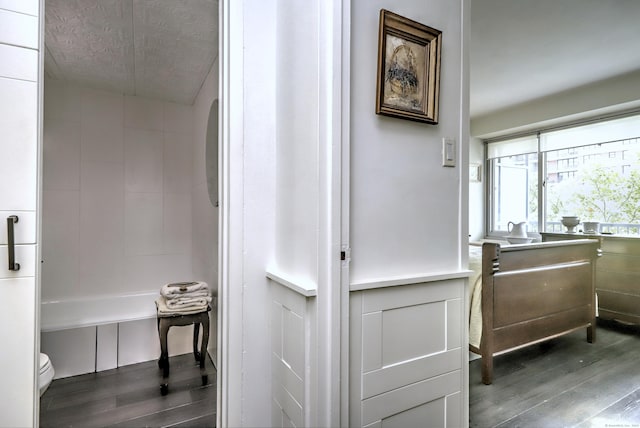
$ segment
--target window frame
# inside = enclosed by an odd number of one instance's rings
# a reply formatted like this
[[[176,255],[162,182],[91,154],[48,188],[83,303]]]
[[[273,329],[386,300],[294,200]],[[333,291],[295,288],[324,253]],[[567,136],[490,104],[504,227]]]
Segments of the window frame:
[[[538,193],[537,198],[538,208],[537,212],[538,233],[546,233],[547,226],[546,222],[547,212],[547,186],[546,179],[548,171],[547,166],[547,151],[542,151],[541,134],[581,127],[586,125],[603,123],[636,116],[640,121],[640,109],[627,112],[564,124],[562,125],[513,134],[501,136],[483,140],[484,150],[484,160],[485,166],[484,170],[485,188],[485,231],[484,235],[488,238],[503,238],[508,235],[508,231],[493,229],[496,214],[494,210],[495,195],[494,191],[495,163],[494,158],[489,159],[489,146],[492,144],[534,136],[537,140],[538,172]],[[580,145],[566,147],[570,153]],[[623,152],[621,155],[615,157],[626,160]],[[595,144],[607,143],[616,140],[610,140]],[[629,139],[640,137],[630,137]]]

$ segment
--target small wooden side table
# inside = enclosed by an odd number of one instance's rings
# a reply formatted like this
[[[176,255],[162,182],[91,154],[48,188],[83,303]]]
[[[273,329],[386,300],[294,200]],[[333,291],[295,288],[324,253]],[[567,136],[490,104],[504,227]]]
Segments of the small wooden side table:
[[[202,380],[202,384],[206,385],[208,381],[205,365],[209,335],[209,312],[212,308],[207,306],[207,310],[202,312],[184,315],[161,315],[157,314],[157,320],[161,351],[160,359],[158,361],[158,365],[163,371],[163,379],[161,385],[161,394],[165,396],[168,392],[168,379],[170,370],[167,343],[167,337],[169,329],[174,326],[187,326],[193,324],[194,328],[193,343],[193,351],[196,362],[199,362]],[[199,352],[198,350],[198,341],[200,325],[202,325],[202,340]]]

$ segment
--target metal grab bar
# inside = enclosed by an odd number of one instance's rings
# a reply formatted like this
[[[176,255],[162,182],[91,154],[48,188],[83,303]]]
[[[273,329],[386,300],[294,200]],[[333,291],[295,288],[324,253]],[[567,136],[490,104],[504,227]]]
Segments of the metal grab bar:
[[[18,216],[12,215],[7,218],[7,226],[8,248],[8,267],[9,271],[18,271],[20,268],[20,264],[15,262],[15,249],[14,228],[14,224],[18,222]]]

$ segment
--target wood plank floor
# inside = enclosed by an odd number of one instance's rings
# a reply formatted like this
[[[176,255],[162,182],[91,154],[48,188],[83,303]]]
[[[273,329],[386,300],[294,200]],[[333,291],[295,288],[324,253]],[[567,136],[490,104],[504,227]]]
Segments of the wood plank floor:
[[[40,407],[40,426],[44,428],[49,427],[79,427],[83,428],[100,427],[216,427],[216,371],[210,357],[206,362],[209,383],[203,386],[199,368],[192,354],[170,357],[169,393],[165,396],[161,395],[159,386],[163,377],[156,360],[111,370],[54,380],[41,398]]]
[[[481,380],[481,359],[470,362],[470,426],[479,428],[492,427],[533,427],[537,428],[556,427],[640,427],[640,327],[626,326],[611,322],[598,321],[596,344],[586,343],[586,331],[582,330],[563,337],[496,357],[494,361],[494,380],[492,385],[482,385]]]

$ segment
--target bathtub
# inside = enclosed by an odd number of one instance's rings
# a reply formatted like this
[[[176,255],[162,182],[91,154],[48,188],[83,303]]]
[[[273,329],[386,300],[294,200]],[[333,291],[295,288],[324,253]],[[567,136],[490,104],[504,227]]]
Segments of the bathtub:
[[[157,359],[160,354],[160,350],[157,326],[155,301],[159,294],[158,290],[125,295],[89,297],[47,301],[41,302],[41,351],[48,355],[55,369],[55,379],[112,369],[131,364]],[[175,355],[193,352],[193,328],[185,327],[171,329],[168,339],[169,355]],[[212,303],[209,348],[211,356],[215,354],[217,321],[215,303]]]
[[[41,303],[41,331],[45,332],[118,323],[141,320],[156,317],[155,299],[160,295],[157,291],[125,295],[120,295],[89,297],[47,301]]]

